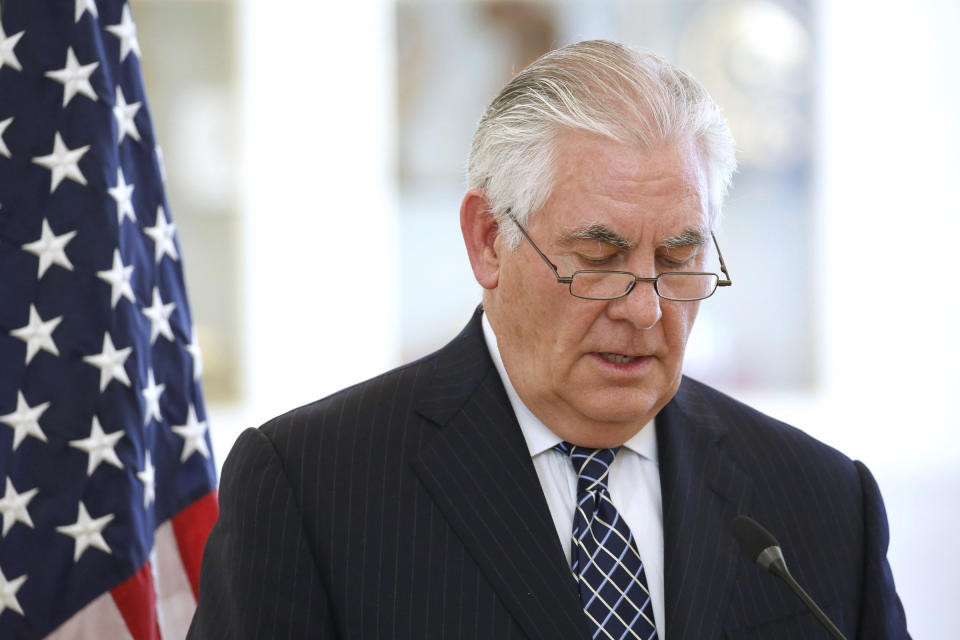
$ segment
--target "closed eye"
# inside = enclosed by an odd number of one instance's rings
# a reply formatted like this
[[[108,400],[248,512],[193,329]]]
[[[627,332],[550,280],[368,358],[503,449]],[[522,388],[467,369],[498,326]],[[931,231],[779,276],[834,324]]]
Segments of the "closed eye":
[[[660,271],[683,271],[692,269],[696,262],[697,253],[696,252],[684,258],[680,257],[676,257],[662,256],[658,257],[658,261],[661,267]]]
[[[580,262],[586,265],[593,266],[600,266],[609,265],[612,261],[612,256],[607,256],[599,258],[592,258],[584,256],[578,256]]]
[[[602,254],[593,253],[593,254],[576,253],[572,254],[574,258],[579,265],[589,268],[610,268],[618,265],[622,262],[623,256],[623,252],[617,252]]]

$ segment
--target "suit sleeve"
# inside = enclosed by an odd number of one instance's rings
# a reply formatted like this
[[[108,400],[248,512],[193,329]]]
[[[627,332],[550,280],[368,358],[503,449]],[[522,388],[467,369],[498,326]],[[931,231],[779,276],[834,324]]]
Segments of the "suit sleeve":
[[[261,430],[247,429],[238,439],[224,464],[219,495],[220,515],[206,543],[202,561],[197,608],[187,638],[292,638],[307,637],[325,639],[336,637],[330,606],[314,557],[303,531],[299,507],[273,444]]]
[[[886,557],[889,540],[889,531],[887,517],[878,485],[867,467],[857,460],[855,464],[860,476],[863,498],[864,528],[864,561],[858,637],[873,640],[909,640],[904,611],[895,589],[892,573]]]

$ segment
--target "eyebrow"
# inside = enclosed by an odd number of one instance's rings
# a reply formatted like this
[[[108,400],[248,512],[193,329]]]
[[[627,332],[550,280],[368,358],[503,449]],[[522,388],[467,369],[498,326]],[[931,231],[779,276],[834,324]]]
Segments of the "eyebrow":
[[[577,241],[592,240],[608,244],[622,250],[628,250],[634,247],[634,243],[601,223],[592,223],[576,228],[563,235],[561,242],[567,244]],[[664,248],[679,248],[695,246],[701,246],[707,243],[709,236],[709,231],[701,227],[688,227],[679,233],[664,239],[659,245]]]
[[[589,240],[593,240],[611,245],[619,249],[628,250],[632,248],[633,244],[631,241],[604,225],[599,223],[592,223],[567,232],[561,239],[561,243],[568,244],[576,241]]]
[[[709,231],[701,227],[689,227],[679,233],[663,240],[660,244],[661,247],[669,249],[672,248],[681,248],[695,246],[701,246],[707,243],[709,236]]]

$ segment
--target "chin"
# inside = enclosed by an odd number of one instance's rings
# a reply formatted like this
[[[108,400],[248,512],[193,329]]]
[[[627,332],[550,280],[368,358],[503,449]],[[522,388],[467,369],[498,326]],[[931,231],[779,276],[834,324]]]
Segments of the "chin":
[[[630,389],[619,389],[614,391],[605,390],[592,395],[588,402],[584,402],[579,411],[589,419],[598,422],[635,423],[642,420],[645,425],[660,407],[657,399],[643,392]]]

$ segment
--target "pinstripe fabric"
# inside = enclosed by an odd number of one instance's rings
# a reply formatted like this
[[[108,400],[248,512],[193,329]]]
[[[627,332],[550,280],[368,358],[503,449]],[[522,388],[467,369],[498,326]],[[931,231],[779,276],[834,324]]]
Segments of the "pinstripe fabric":
[[[909,639],[902,607],[896,594],[886,557],[887,523],[877,487],[861,480],[861,465],[794,428],[774,420],[700,383],[685,378],[678,393],[657,417],[663,498],[665,547],[666,633],[667,638],[765,638],[781,640],[830,637],[787,587],[755,565],[743,560],[728,529],[732,517],[740,512],[751,516],[777,536],[793,574],[848,638]]]
[[[485,348],[478,314],[459,337],[438,353],[280,417],[241,436],[225,462],[220,492],[221,514],[204,551],[198,607],[189,638],[388,638],[587,639],[590,635],[573,580],[515,417]],[[685,380],[677,397],[658,417],[665,542],[666,630],[668,639],[821,637],[789,592],[738,556],[728,531],[729,520],[740,511],[753,516],[780,538],[792,570],[850,637],[902,638],[902,615],[885,560],[886,522],[873,479],[846,458],[801,434],[693,381]]]

